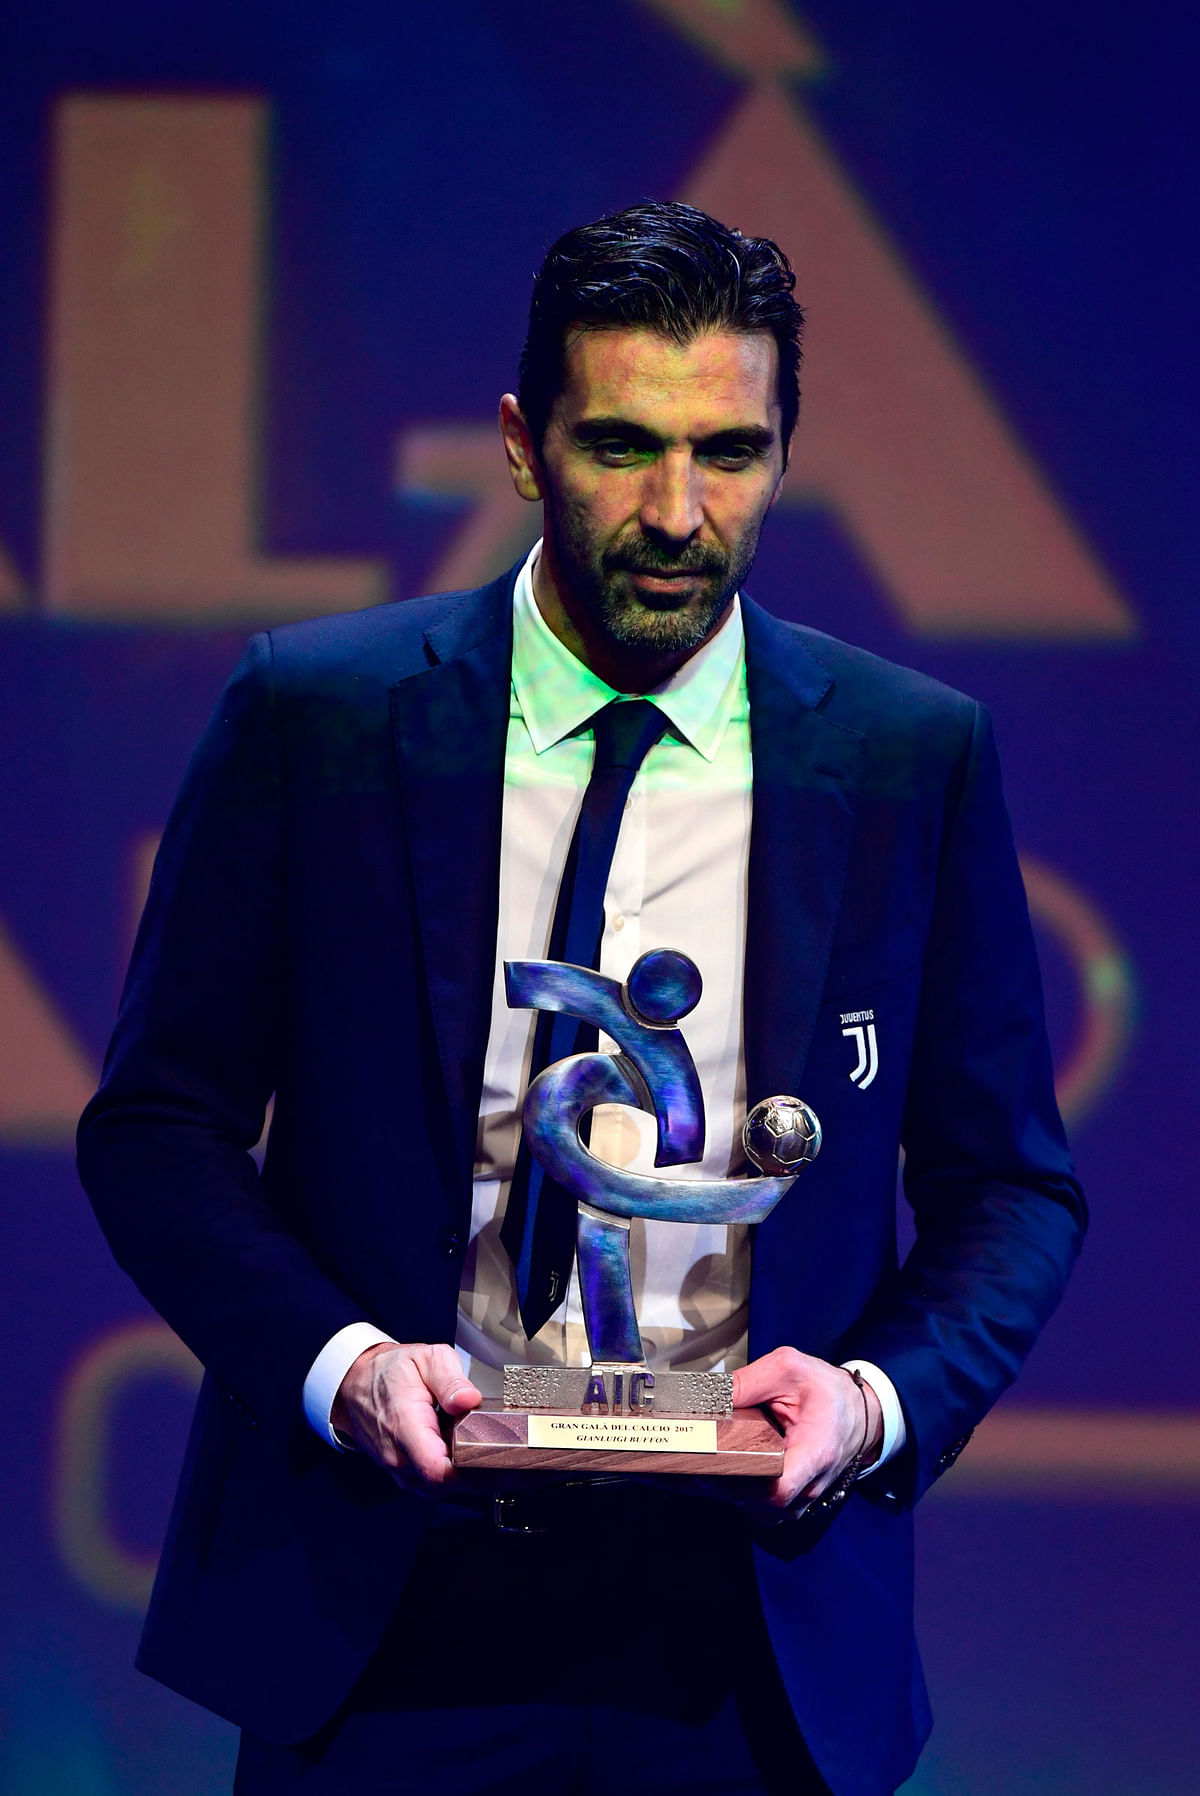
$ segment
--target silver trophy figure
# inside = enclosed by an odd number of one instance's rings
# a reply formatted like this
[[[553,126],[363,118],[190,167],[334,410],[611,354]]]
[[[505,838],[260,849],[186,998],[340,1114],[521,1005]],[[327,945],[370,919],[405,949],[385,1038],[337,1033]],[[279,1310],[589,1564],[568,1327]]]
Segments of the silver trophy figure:
[[[646,1443],[649,1418],[733,1419],[731,1372],[651,1371],[647,1365],[635,1312],[630,1270],[629,1230],[632,1217],[691,1223],[760,1223],[821,1148],[821,1126],[809,1105],[780,1095],[754,1105],[743,1128],[743,1146],[760,1175],[699,1181],[644,1174],[610,1166],[593,1155],[580,1137],[580,1121],[599,1103],[631,1104],[655,1117],[658,1166],[693,1164],[703,1156],[705,1121],[698,1075],[678,1021],[694,1008],[702,989],[699,971],[687,955],[659,949],[641,956],[624,984],[595,971],[552,961],[513,961],[504,966],[509,1005],[565,1013],[595,1027],[617,1043],[618,1052],[573,1054],[545,1069],[529,1086],[522,1118],[531,1151],[547,1174],[578,1201],[577,1256],[583,1312],[592,1363],[589,1367],[514,1365],[505,1368],[502,1407],[515,1416],[624,1417],[595,1439],[595,1446],[629,1452]],[[463,1463],[515,1463],[458,1449],[463,1429],[488,1432],[487,1415],[458,1424],[455,1457]],[[743,1462],[720,1467],[707,1462],[658,1469],[747,1469]],[[565,1420],[561,1425],[567,1447],[594,1444],[572,1435]],[[545,1431],[530,1427],[529,1444],[545,1443]],[[754,1422],[771,1433],[771,1424],[755,1410]],[[711,1431],[699,1439],[716,1448],[718,1439]]]

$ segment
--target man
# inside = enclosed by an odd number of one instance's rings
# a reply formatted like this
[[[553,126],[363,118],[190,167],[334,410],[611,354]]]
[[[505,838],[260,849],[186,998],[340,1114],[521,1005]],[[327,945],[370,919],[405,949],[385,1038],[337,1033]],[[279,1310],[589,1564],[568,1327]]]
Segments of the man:
[[[681,205],[642,205],[567,234],[537,276],[518,395],[502,400],[501,432],[517,492],[544,507],[544,540],[523,566],[486,588],[255,637],[198,750],[164,839],[103,1084],[80,1125],[80,1168],[117,1257],[208,1369],[140,1660],[148,1671],[243,1726],[237,1791],[774,1790],[877,1796],[908,1776],[929,1723],[911,1629],[911,1507],[1010,1379],[1059,1295],[1085,1223],[1053,1098],[1036,964],[986,716],[971,700],[815,633],[779,623],[740,596],[797,418],[800,315],[782,253]],[[706,988],[686,1027],[704,1088],[710,1135],[699,1177],[736,1171],[746,1104],[777,1091],[803,1095],[825,1125],[823,1155],[757,1231],[645,1224],[633,1246],[649,1363],[734,1368],[736,1402],[769,1405],[785,1431],[783,1476],[735,1505],[684,1480],[565,1486],[490,1505],[452,1473],[443,1425],[495,1389],[504,1362],[583,1359],[577,1283],[537,1258],[554,1206],[522,1174],[517,1123],[534,1022],[503,1004],[501,962],[546,953],[573,898],[570,843],[625,707],[644,695],[626,779],[595,961],[618,977],[654,945],[691,952]],[[624,1109],[596,1112],[592,1150],[619,1163],[653,1159]],[[897,1270],[893,1182],[901,1145],[917,1243]],[[250,1156],[272,1090],[276,1106],[261,1180]]]

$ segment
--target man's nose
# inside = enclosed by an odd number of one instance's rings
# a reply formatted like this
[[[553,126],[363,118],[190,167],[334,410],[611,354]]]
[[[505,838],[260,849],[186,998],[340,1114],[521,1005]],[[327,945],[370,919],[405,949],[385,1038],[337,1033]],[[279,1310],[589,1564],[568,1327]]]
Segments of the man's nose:
[[[687,542],[702,525],[701,476],[690,455],[685,452],[679,455],[663,455],[649,474],[639,517],[643,529],[679,543]]]

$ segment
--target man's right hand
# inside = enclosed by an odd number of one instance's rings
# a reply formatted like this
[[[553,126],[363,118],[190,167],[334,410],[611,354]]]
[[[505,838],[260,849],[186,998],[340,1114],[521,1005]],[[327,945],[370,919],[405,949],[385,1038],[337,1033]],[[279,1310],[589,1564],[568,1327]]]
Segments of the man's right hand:
[[[482,1401],[482,1393],[465,1377],[454,1349],[447,1344],[378,1344],[366,1350],[354,1361],[339,1387],[330,1418],[335,1429],[347,1442],[370,1455],[406,1488],[429,1492],[453,1480],[455,1471],[438,1421],[438,1407],[454,1419],[471,1411]]]

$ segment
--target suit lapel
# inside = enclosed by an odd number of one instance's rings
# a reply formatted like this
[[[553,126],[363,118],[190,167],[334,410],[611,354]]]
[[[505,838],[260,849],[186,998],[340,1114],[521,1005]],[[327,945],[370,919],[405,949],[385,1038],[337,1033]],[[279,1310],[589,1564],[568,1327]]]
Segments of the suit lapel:
[[[432,1027],[448,1101],[459,1191],[469,1190],[484,1059],[489,1030],[495,961],[504,758],[510,704],[513,574],[474,594],[425,636],[430,667],[391,688],[391,718],[400,773],[401,799],[422,943]]]
[[[833,683],[793,630],[749,601],[744,601],[753,780],[744,1018],[748,1105],[776,1092],[803,1096],[803,1071],[822,991],[854,833],[856,791],[863,746],[861,737],[817,710]]]
[[[494,975],[504,760],[511,676],[511,574],[462,601],[461,606],[425,636],[429,667],[391,689],[391,712],[433,1031],[449,1106],[460,1189],[469,1187]],[[853,836],[862,738],[817,710],[833,683],[792,629],[744,599],[754,791],[744,1000],[747,1101],[798,1088],[819,1004]]]

